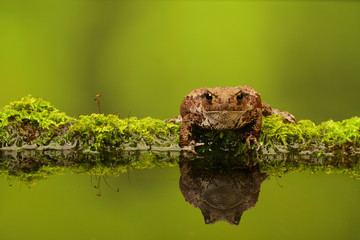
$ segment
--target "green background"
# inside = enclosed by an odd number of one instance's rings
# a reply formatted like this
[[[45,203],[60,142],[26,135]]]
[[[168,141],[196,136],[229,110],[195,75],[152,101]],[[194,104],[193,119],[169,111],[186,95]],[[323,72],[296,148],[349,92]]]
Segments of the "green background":
[[[249,85],[262,94],[262,99],[273,106],[291,112],[299,119],[310,119],[317,123],[330,119],[339,120],[359,115],[360,63],[360,4],[355,1],[165,1],[0,1],[0,107],[29,94],[46,99],[70,116],[93,113],[98,111],[93,98],[99,92],[102,96],[102,112],[115,113],[121,116],[153,117],[163,119],[178,115],[182,98],[193,89],[203,87]],[[333,175],[289,174],[281,180],[282,188],[273,179],[264,182],[258,205],[244,214],[240,227],[233,227],[223,222],[205,227],[200,211],[185,202],[178,188],[179,170],[174,168],[137,171],[130,173],[130,183],[126,174],[110,181],[121,188],[120,194],[105,188],[102,197],[97,197],[89,182],[89,177],[84,175],[53,176],[49,180],[40,182],[31,188],[14,182],[11,188],[4,178],[0,183],[0,239],[124,239],[185,239],[218,239],[225,237],[244,239],[358,239],[360,184],[347,176]]]
[[[50,101],[61,110],[72,116],[97,112],[97,105],[92,99],[99,92],[102,96],[102,108],[104,113],[119,113],[123,118],[128,116],[166,118],[177,116],[182,98],[193,89],[203,87],[249,85],[261,94],[264,101],[278,108],[292,112],[299,119],[310,119],[318,123],[329,119],[340,120],[358,115],[358,106],[360,83],[360,4],[356,2],[334,1],[329,2],[319,1],[253,1],[87,1],[74,1],[9,1],[0,3],[0,78],[1,84],[0,107],[27,94],[44,98]]]

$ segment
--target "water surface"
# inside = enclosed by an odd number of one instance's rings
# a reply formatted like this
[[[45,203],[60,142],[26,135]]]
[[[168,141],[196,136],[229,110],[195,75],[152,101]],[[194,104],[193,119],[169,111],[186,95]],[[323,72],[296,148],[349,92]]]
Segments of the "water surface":
[[[155,167],[151,169],[133,170],[115,177],[108,177],[109,188],[102,177],[100,184],[101,196],[97,196],[100,190],[93,186],[98,184],[94,176],[91,183],[90,175],[65,172],[64,175],[54,175],[45,180],[41,180],[30,186],[16,182],[9,182],[4,176],[0,182],[1,195],[0,202],[0,213],[1,239],[165,239],[169,238],[174,239],[217,239],[228,237],[245,239],[357,239],[360,233],[359,222],[360,181],[354,179],[348,175],[336,174],[296,172],[284,174],[281,178],[270,176],[262,182],[257,204],[243,213],[238,227],[222,221],[210,225],[206,224],[200,209],[194,207],[186,201],[179,187],[179,181],[181,176],[179,166],[170,167]],[[118,186],[119,192],[113,191]]]

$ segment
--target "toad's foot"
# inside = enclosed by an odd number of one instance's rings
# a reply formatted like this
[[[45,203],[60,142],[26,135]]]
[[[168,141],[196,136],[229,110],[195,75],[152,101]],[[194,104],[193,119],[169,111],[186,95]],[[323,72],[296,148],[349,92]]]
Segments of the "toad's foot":
[[[255,143],[256,146],[259,146],[259,144],[256,137],[252,135],[251,135],[247,137],[246,140],[247,145],[249,150],[251,150],[251,140],[254,144]]]
[[[195,152],[195,147],[199,146],[203,146],[205,144],[203,143],[197,143],[193,141],[189,144],[190,145],[184,146],[183,145],[182,150],[186,152],[190,152],[194,154],[197,154],[196,150]]]
[[[291,123],[295,124],[296,123],[296,119],[293,115],[288,112],[278,112],[277,114],[281,116],[285,122]]]
[[[282,111],[278,109],[272,108],[269,104],[265,103],[263,103],[262,106],[262,112],[263,116],[267,116],[276,114],[281,116],[285,123],[286,122],[295,124],[296,123],[296,119],[291,113],[284,111]]]
[[[179,116],[178,116],[174,118],[164,120],[164,122],[177,123],[182,123],[182,118],[180,114]]]
[[[181,149],[185,152],[190,152],[194,154],[197,154],[196,150],[195,152],[195,147],[193,146],[185,146]]]

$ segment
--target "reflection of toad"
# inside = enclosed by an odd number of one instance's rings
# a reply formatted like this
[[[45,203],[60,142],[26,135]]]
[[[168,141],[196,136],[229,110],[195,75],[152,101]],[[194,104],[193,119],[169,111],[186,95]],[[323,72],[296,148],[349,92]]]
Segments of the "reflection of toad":
[[[262,115],[280,114],[286,121],[295,122],[294,116],[286,112],[282,112],[276,109],[272,109],[270,105],[261,103],[260,94],[250,87],[246,86],[239,86],[237,87],[227,87],[201,88],[194,90],[185,97],[180,107],[181,116],[176,119],[171,121],[182,121],[180,133],[180,145],[185,151],[189,151],[195,153],[195,147],[199,145],[195,141],[193,134],[193,128],[196,127],[215,130],[223,130],[242,129],[244,138],[250,150],[251,141],[256,144],[261,129],[262,121]]]
[[[260,171],[258,165],[252,167],[236,168],[232,166],[222,167],[218,167],[210,169],[203,168],[206,161],[188,161],[180,162],[180,170],[181,174],[180,181],[180,189],[186,201],[202,211],[206,224],[211,224],[220,221],[226,221],[231,224],[238,225],[242,216],[243,212],[254,206],[258,200],[261,184],[268,176]]]

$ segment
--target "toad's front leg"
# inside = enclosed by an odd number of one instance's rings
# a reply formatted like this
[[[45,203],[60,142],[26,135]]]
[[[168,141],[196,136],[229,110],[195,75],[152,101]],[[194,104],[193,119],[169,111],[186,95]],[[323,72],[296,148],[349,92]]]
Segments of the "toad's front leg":
[[[194,128],[200,120],[200,117],[193,114],[188,114],[182,117],[182,123],[180,131],[180,145],[183,149],[184,151],[188,151],[193,153],[196,154],[195,147],[203,145],[203,143],[196,143],[195,138],[193,134],[193,130]]]
[[[247,145],[249,150],[251,149],[251,142],[255,143],[256,146],[259,146],[257,139],[259,137],[261,128],[262,126],[262,110],[259,108],[252,112],[251,117],[253,120],[251,123],[250,127],[250,131],[245,134],[246,140]]]

